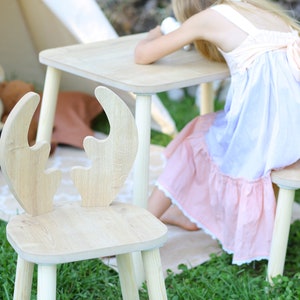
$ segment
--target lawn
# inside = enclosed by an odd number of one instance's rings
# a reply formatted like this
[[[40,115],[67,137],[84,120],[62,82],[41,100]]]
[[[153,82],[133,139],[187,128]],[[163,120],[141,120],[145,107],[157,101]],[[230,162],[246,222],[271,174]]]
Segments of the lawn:
[[[279,276],[275,281],[275,285],[271,287],[265,280],[267,262],[263,261],[237,266],[231,264],[231,255],[223,253],[219,256],[213,255],[208,262],[189,270],[183,265],[177,266],[182,272],[177,276],[170,271],[166,280],[168,300],[186,300],[209,299],[216,300],[231,299],[248,300],[280,299],[284,300],[293,299],[300,299],[300,253],[298,249],[300,245],[300,221],[296,221],[291,227],[287,257],[284,276]],[[121,296],[117,273],[97,260],[66,264],[58,267],[57,300],[91,299],[96,300],[119,300]],[[0,257],[1,261],[0,270],[0,280],[1,284],[0,299],[6,300],[12,299],[15,271],[16,255],[6,240],[5,235],[5,222],[0,222]],[[165,94],[160,94],[161,98],[175,120],[179,130],[192,118],[198,114],[198,109],[193,98],[188,96],[181,102],[171,102]],[[166,145],[172,138],[157,132],[152,132],[152,143]],[[140,299],[148,299],[145,287],[140,290]],[[101,128],[106,128],[105,118],[101,117],[97,121]],[[33,294],[32,299],[36,299],[36,280],[34,280]],[[216,109],[221,108],[221,104],[217,102]],[[296,194],[299,200],[300,195]]]

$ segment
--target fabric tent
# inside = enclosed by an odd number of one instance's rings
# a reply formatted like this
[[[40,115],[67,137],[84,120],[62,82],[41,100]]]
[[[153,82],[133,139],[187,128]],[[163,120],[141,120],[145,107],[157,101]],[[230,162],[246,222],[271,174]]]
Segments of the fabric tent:
[[[0,65],[4,68],[7,80],[16,79],[32,82],[38,89],[42,90],[45,74],[45,67],[38,62],[38,53],[45,49],[69,45],[77,43],[84,43],[115,38],[118,36],[116,32],[107,19],[98,5],[94,0],[1,0],[0,9],[0,35],[1,39],[0,54]],[[153,128],[172,135],[176,133],[176,128],[174,122],[158,98],[155,94],[153,98],[152,110]],[[87,80],[68,74],[63,74],[61,86],[61,90],[78,90],[92,94],[98,83]],[[116,91],[126,102],[134,112],[134,95],[121,91]]]

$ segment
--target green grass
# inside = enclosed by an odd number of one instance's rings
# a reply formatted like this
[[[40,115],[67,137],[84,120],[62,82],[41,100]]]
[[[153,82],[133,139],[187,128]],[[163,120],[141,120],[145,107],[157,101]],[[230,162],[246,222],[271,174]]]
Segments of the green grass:
[[[300,243],[300,221],[296,221],[291,227],[288,250],[286,259],[284,276],[279,276],[275,281],[275,285],[271,287],[265,280],[267,262],[263,261],[237,266],[231,264],[231,256],[223,252],[220,256],[212,255],[209,261],[192,269],[188,269],[184,264],[177,267],[182,271],[177,275],[169,271],[166,281],[168,300],[196,300],[200,299],[229,300],[237,299],[242,300],[283,300],[300,299],[300,253],[299,249]],[[117,300],[122,298],[117,273],[96,259],[95,260],[66,264],[58,267],[57,292],[57,300],[65,300],[89,299],[98,300]],[[5,300],[12,299],[16,260],[17,256],[6,240],[5,235],[5,229],[6,223],[0,221],[0,282],[1,286],[0,293],[0,299]],[[191,97],[187,97],[184,102],[173,102],[168,100],[165,94],[161,94],[161,98],[175,120],[179,130],[191,119],[198,114],[198,110]],[[168,136],[152,131],[152,143],[165,145],[172,139]],[[36,271],[35,269],[32,299],[36,299]],[[106,118],[102,116],[97,122],[103,123],[100,127],[107,130]],[[145,285],[141,290],[140,295],[141,299],[148,299]],[[300,202],[300,193],[297,193],[297,201]]]

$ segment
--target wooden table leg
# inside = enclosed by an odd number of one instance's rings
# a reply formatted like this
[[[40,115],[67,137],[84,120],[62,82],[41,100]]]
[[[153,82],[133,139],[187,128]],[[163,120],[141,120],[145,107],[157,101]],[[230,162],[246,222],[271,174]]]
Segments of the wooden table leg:
[[[148,194],[149,178],[149,167],[150,153],[151,115],[151,95],[142,95],[138,94],[136,98],[136,108],[135,115],[138,132],[138,149],[135,163],[134,168],[134,175],[133,198],[134,204],[138,205],[145,208],[147,207]]]
[[[201,115],[203,115],[214,111],[214,94],[213,85],[210,81],[209,83],[202,83],[201,86],[201,93],[200,97],[201,101],[200,106],[200,111]]]
[[[138,130],[139,144],[134,169],[133,198],[133,203],[147,209],[147,202],[149,195],[149,171],[150,149],[151,119],[151,94],[137,94],[136,99],[136,106],[135,117]],[[212,83],[203,83],[201,86],[201,114],[205,114],[214,110],[213,106],[214,95]],[[144,272],[140,253],[135,253],[133,256],[135,271],[139,286],[144,280]]]
[[[149,189],[149,172],[150,150],[151,119],[151,95],[144,95],[138,94],[136,97],[136,105],[135,116],[138,132],[138,149],[134,167],[133,198],[133,202],[134,204],[142,207],[147,208],[147,204]],[[133,256],[133,262],[138,286],[141,286],[145,279],[144,270],[140,251],[132,254]]]
[[[40,113],[38,129],[37,136],[37,141],[46,141],[50,142],[51,140],[52,133],[55,114],[56,108],[57,96],[58,94],[61,75],[61,71],[51,67],[48,67],[47,69],[44,88],[43,96]]]

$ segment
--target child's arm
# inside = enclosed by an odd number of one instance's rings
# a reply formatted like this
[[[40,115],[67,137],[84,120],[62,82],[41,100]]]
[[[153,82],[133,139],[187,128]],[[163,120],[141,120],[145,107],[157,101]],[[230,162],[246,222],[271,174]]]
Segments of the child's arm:
[[[185,45],[184,43],[180,42],[178,36],[181,34],[177,32],[179,29],[174,32],[170,33],[164,36],[161,31],[160,26],[158,26],[153,29],[148,33],[147,37],[138,44],[135,50],[135,62],[139,64],[149,64],[181,48],[182,48],[181,44]]]
[[[174,31],[163,36],[159,25],[154,29],[150,31],[145,39],[138,43],[135,50],[135,62],[138,64],[150,64],[167,55],[180,49],[198,39],[206,38],[210,31],[211,23],[212,18],[211,17],[212,10],[205,10],[195,15],[182,24],[179,28]]]

